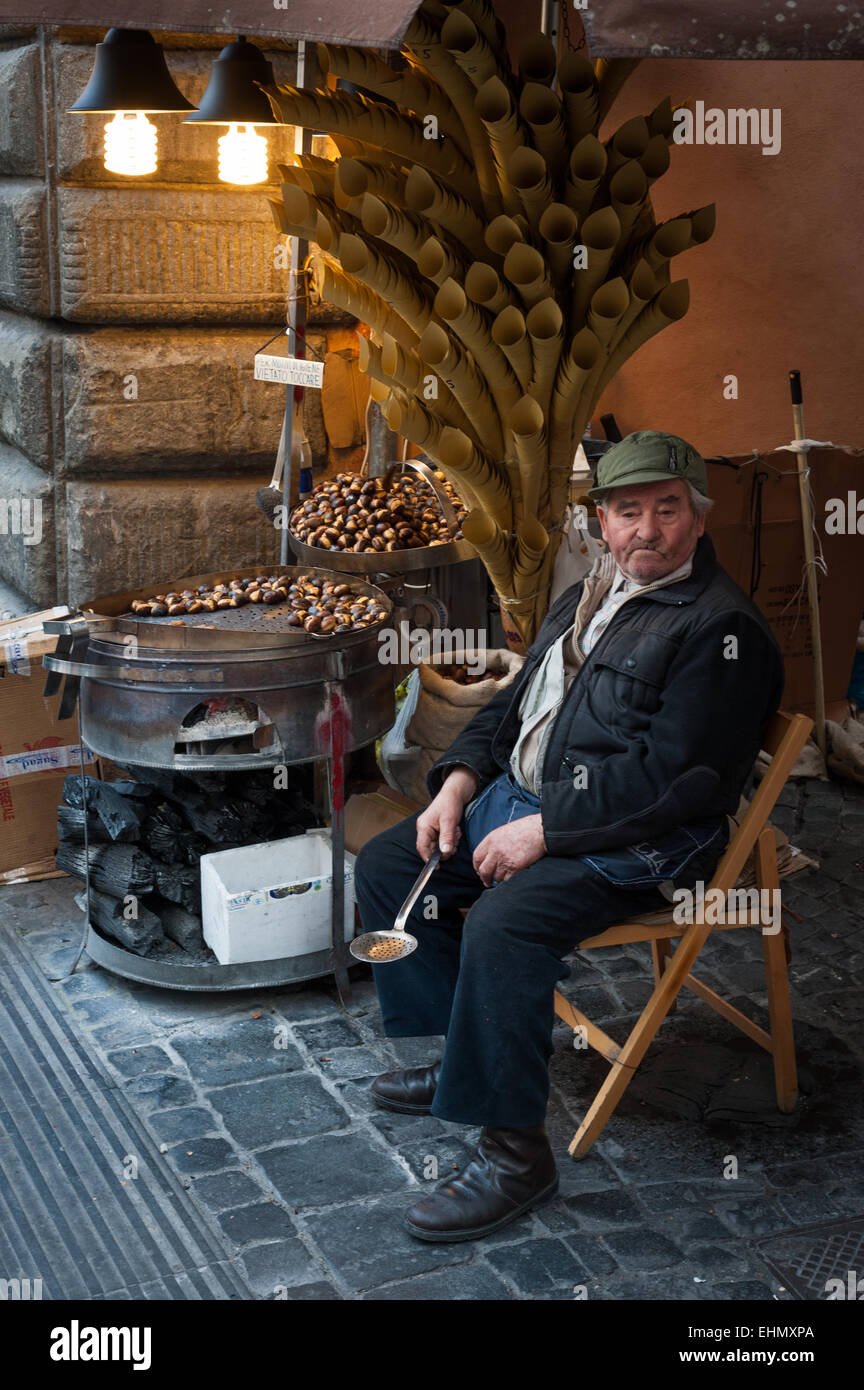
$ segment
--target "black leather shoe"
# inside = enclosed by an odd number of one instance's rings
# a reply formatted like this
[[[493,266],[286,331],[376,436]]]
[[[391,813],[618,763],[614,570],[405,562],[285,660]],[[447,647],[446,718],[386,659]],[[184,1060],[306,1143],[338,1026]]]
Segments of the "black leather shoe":
[[[521,1129],[484,1128],[481,1133],[477,1152],[459,1175],[440,1184],[432,1195],[415,1204],[408,1212],[405,1223],[409,1233],[418,1239],[431,1242],[461,1242],[479,1238],[505,1227],[533,1207],[554,1197],[559,1181],[555,1159],[543,1125]]]
[[[403,1113],[422,1115],[429,1114],[437,1085],[441,1064],[440,1060],[429,1066],[389,1072],[376,1077],[370,1088],[376,1103],[382,1108]]]

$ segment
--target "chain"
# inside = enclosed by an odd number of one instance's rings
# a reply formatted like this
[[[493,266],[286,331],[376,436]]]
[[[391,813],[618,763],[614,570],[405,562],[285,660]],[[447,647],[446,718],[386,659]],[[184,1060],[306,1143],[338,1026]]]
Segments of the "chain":
[[[561,8],[563,20],[563,31],[566,44],[569,49],[577,52],[586,46],[586,37],[583,25],[581,37],[578,43],[574,43],[570,26],[570,9],[572,0],[561,0]]]

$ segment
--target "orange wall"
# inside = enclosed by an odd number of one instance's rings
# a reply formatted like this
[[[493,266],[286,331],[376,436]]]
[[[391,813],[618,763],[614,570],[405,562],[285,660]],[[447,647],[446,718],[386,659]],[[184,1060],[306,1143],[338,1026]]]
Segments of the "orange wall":
[[[657,221],[714,201],[719,215],[713,240],[673,261],[673,276],[689,278],[692,305],[684,321],[668,328],[635,354],[606,392],[596,415],[612,410],[623,433],[639,428],[665,428],[689,438],[702,452],[731,454],[770,449],[788,441],[792,432],[787,373],[793,367],[803,372],[806,431],[811,438],[864,445],[864,381],[862,248],[864,221],[864,144],[860,125],[864,102],[864,64],[851,62],[722,62],[645,59],[622,90],[604,133],[665,97],[706,101],[706,106],[782,108],[782,149],[777,156],[763,156],[758,146],[673,146],[671,168],[653,188]],[[723,400],[723,378],[732,372],[738,376],[739,400]]]

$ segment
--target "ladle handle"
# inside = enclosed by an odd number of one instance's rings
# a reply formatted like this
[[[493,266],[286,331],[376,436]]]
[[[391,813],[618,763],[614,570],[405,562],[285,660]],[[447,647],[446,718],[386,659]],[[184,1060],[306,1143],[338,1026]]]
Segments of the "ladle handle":
[[[426,863],[399,912],[395,920],[393,929],[397,931],[404,931],[407,919],[420,893],[437,867],[441,859],[441,848],[436,848]]]

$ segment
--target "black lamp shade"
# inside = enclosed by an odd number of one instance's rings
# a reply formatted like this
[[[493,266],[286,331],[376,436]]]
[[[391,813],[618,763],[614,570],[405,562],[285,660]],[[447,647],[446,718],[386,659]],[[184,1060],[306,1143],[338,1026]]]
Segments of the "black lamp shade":
[[[184,123],[219,124],[278,124],[268,98],[255,83],[274,85],[273,67],[257,46],[242,38],[223,49],[213,64],[209,81],[198,108]]]
[[[180,92],[169,73],[162,48],[147,30],[111,28],[103,41],[96,46],[96,56],[92,75],[84,92],[69,110],[78,113],[94,113],[139,112],[150,113],[194,111],[195,107]]]

